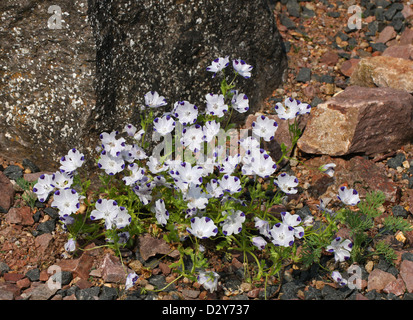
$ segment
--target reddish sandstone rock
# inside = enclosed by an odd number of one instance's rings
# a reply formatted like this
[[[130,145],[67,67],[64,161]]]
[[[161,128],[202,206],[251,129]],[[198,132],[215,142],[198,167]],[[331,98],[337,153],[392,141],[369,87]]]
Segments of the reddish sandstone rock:
[[[35,238],[35,244],[36,248],[38,251],[38,255],[42,256],[42,255],[46,253],[50,243],[52,241],[53,237],[51,234],[47,233],[45,233]]]
[[[349,59],[342,63],[342,64],[340,68],[340,72],[344,75],[348,77],[350,77],[355,69],[360,60],[361,59]]]
[[[398,58],[407,59],[413,60],[413,44],[407,44],[405,45],[398,45],[389,47],[384,51],[382,55],[385,56],[393,57]]]
[[[18,281],[24,278],[25,276],[23,274],[17,273],[6,273],[2,276],[4,276],[4,280],[7,282],[9,282],[14,284]]]
[[[0,213],[7,213],[10,208],[13,204],[15,191],[14,192],[13,186],[9,179],[5,176],[3,172],[0,171]]]
[[[21,289],[25,289],[30,287],[31,283],[30,279],[26,278],[24,278],[22,279],[17,281],[16,283],[17,287],[19,287]]]
[[[110,254],[106,254],[104,258],[101,266],[103,279],[105,282],[116,283],[125,283],[128,272],[129,273],[133,271],[121,264],[120,259]]]
[[[361,59],[351,76],[350,81],[352,85],[368,87],[387,87],[406,91],[409,93],[413,93],[413,61],[400,58],[391,57],[382,55],[382,56],[369,57]]]
[[[86,253],[83,253],[81,257],[77,259],[65,260],[60,261],[58,264],[59,267],[62,268],[62,271],[67,271],[72,272],[73,276],[74,277],[78,277],[86,280],[89,278],[89,274],[92,267],[94,263],[94,258],[90,255]]]
[[[406,286],[407,291],[412,294],[413,290],[413,261],[405,260],[403,260],[400,267],[400,275],[404,282]]]
[[[332,51],[328,51],[322,55],[320,59],[320,63],[323,64],[324,64],[331,66],[335,66],[339,59],[338,53]]]
[[[388,273],[376,268],[369,274],[368,281],[367,291],[376,290],[377,292],[381,292],[388,284],[393,282],[397,280],[396,279],[392,274]]]
[[[367,155],[374,155],[380,153],[385,153],[396,150],[413,139],[413,97],[405,91],[388,88],[368,88],[357,86],[350,86],[340,93],[312,110],[305,129],[297,144],[302,151],[312,154],[324,154],[332,156],[339,156],[357,153],[363,153]]]
[[[397,296],[400,296],[405,293],[406,287],[404,281],[400,278],[399,278],[394,281],[389,283],[384,287],[383,292],[388,293],[392,293]]]
[[[413,44],[413,29],[406,28],[402,33],[400,39],[400,45],[406,45]]]
[[[6,216],[6,220],[8,223],[15,224],[20,224],[24,226],[30,226],[34,224],[33,216],[31,210],[31,208],[26,206],[27,207],[11,208],[9,211]]]
[[[389,25],[384,28],[383,29],[378,36],[375,41],[377,43],[386,43],[391,40],[395,38],[397,34],[395,30],[394,31],[394,27]]]
[[[148,234],[139,237],[139,251],[143,259],[146,260],[153,256],[157,254],[161,254],[163,255],[167,254],[173,258],[179,256],[179,252],[175,250],[171,252],[171,248],[169,244],[165,240],[161,239],[154,238]]]

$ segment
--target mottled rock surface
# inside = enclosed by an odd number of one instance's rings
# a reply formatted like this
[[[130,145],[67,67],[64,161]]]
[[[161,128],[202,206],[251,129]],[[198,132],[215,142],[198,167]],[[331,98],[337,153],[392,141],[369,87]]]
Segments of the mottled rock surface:
[[[413,60],[413,44],[408,44],[404,45],[400,45],[392,46],[388,48],[384,51],[382,55],[384,56],[388,56],[398,58],[408,59]]]
[[[298,142],[298,146],[303,152],[314,154],[327,154],[333,156],[340,156],[355,153],[362,153],[370,156],[381,153],[396,150],[413,137],[413,97],[405,91],[388,88],[368,88],[356,86],[349,86],[341,93],[335,96],[324,103],[318,105],[311,113],[304,132]]]
[[[91,27],[88,21],[86,0],[67,1],[61,0],[51,1],[12,0],[0,2],[0,9],[2,22],[0,28],[1,45],[0,51],[0,152],[2,156],[22,161],[27,156],[43,168],[56,165],[61,156],[65,155],[70,148],[78,147],[86,128],[85,124],[95,104],[95,92],[93,84],[95,71],[95,45]],[[59,7],[60,11],[52,11],[53,7],[49,10],[51,6]]]
[[[410,93],[413,93],[413,61],[401,58],[386,56],[376,56],[361,59],[351,76],[350,83],[353,85],[368,87],[388,87],[401,90],[404,90]]]
[[[212,74],[206,71],[206,67],[217,57],[229,55],[231,59],[242,58],[254,67],[252,80],[238,79],[237,87],[249,96],[251,112],[255,112],[280,84],[287,64],[286,56],[273,14],[264,0],[240,0],[235,7],[230,0],[221,1],[169,0],[160,2],[152,0],[135,1],[111,0],[41,1],[27,0],[23,1],[12,0],[0,2],[0,10],[3,24],[0,29],[2,40],[0,51],[0,90],[5,93],[0,108],[0,151],[2,155],[16,160],[29,156],[43,170],[58,166],[58,160],[71,148],[76,147],[85,153],[87,160],[93,163],[89,158],[98,143],[98,135],[104,131],[120,130],[129,122],[140,125],[140,107],[144,101],[144,93],[154,89],[167,98],[169,103],[163,111],[170,111],[175,101],[187,100],[203,108],[205,94],[218,92],[220,79],[212,79]],[[245,120],[246,115],[238,114],[238,120]]]
[[[212,74],[205,70],[215,58],[229,55],[231,59],[241,58],[254,67],[251,80],[239,79],[236,86],[249,96],[250,104],[250,112],[256,111],[280,84],[287,63],[274,17],[265,1],[257,0],[239,0],[236,6],[229,0],[194,1],[196,0],[180,1],[169,0],[161,2],[150,0],[136,2],[122,1],[98,1],[92,0],[89,11],[97,42],[97,106],[95,114],[99,117],[97,122],[93,117],[91,124],[98,132],[103,128],[110,130],[123,127],[126,121],[139,124],[139,107],[144,103],[144,94],[151,90],[155,90],[165,97],[169,103],[162,111],[170,111],[176,101],[188,100],[203,109],[205,105],[205,94],[219,92],[220,79],[212,79]],[[246,114],[234,114],[233,121],[245,120]],[[232,74],[232,64],[227,70],[227,74]]]

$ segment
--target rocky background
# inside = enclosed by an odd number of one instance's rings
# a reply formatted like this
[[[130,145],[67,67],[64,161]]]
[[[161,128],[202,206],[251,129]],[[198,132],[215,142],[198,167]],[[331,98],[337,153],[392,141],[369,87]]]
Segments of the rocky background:
[[[167,98],[169,103],[162,111],[171,109],[175,101],[188,100],[203,109],[205,94],[219,91],[219,80],[212,79],[206,68],[216,57],[229,55],[233,59],[242,58],[255,67],[253,81],[240,81],[238,87],[250,97],[251,113],[261,109],[263,103],[282,82],[287,63],[285,51],[272,12],[264,0],[239,0],[236,7],[230,0],[190,1],[108,1],[18,1],[8,0],[0,3],[2,44],[0,54],[0,89],[2,93],[0,108],[0,151],[3,156],[22,161],[25,157],[31,159],[42,169],[56,167],[57,161],[72,148],[79,148],[90,162],[100,134],[104,131],[121,130],[130,122],[138,126],[140,122],[140,107],[144,101],[144,94],[154,89]],[[49,6],[58,6],[62,11],[54,14],[48,12]],[[54,27],[61,17],[61,28]],[[234,121],[246,121],[244,115]]]
[[[87,1],[1,1],[0,6],[1,23],[0,32],[1,41],[0,52],[0,152],[4,157],[21,160],[25,157],[30,158],[44,169],[49,165],[53,167],[60,157],[67,153],[62,152],[78,145],[85,135],[85,126],[96,104],[96,94],[94,88],[96,69],[96,46],[87,13]],[[47,12],[51,5],[59,6],[62,10],[60,14],[61,26],[57,25],[52,13]]]

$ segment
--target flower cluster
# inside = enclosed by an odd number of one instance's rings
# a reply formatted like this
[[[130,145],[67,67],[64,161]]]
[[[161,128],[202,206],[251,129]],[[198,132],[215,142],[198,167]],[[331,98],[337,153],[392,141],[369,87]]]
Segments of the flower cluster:
[[[42,174],[37,181],[32,190],[36,195],[40,202],[46,202],[49,196],[53,193],[53,200],[50,206],[57,208],[61,220],[66,223],[71,223],[70,215],[78,211],[82,200],[82,198],[76,190],[72,188],[73,178],[76,173],[76,170],[82,166],[85,160],[84,158],[84,154],[74,148],[69,150],[68,154],[60,159],[60,165],[59,170],[52,174]]]
[[[301,239],[304,235],[304,228],[300,225],[302,221],[300,216],[297,214],[292,215],[288,212],[281,212],[282,222],[275,223],[271,229],[270,226],[270,222],[257,218],[255,218],[255,226],[260,233],[271,241],[275,246],[290,247],[294,244],[295,239]],[[252,237],[252,242],[254,246],[261,250],[265,248],[267,242],[264,238],[260,236]]]
[[[168,108],[168,101],[156,91],[150,91],[145,94],[142,109],[146,113],[142,117],[140,130],[131,123],[126,124],[122,131],[102,132],[99,137],[97,165],[102,175],[110,179],[101,181],[118,181],[113,187],[117,191],[101,193],[96,201],[88,203],[87,217],[105,229],[107,243],[125,244],[132,232],[138,232],[134,220],[144,209],[145,215],[152,214],[153,222],[168,230],[177,230],[196,242],[220,236],[235,239],[248,236],[256,248],[291,248],[297,239],[302,239],[304,235],[304,225],[299,215],[282,212],[280,219],[266,219],[265,213],[255,212],[243,197],[247,182],[261,183],[262,179],[272,178],[277,169],[277,164],[272,158],[269,152],[261,147],[262,143],[274,140],[278,126],[277,122],[265,115],[258,116],[252,124],[252,135],[238,140],[236,151],[227,149],[227,128],[233,112],[244,113],[249,110],[249,100],[246,94],[235,89],[233,83],[237,77],[250,79],[253,67],[241,59],[233,59],[234,79],[228,83],[224,77],[220,93],[207,93],[202,107],[185,100],[175,102]],[[74,174],[84,161],[84,155],[72,148],[61,160],[60,170],[52,175],[42,175],[33,189],[40,201],[45,201],[49,195],[53,194],[52,206],[56,207],[62,220],[68,224],[81,205],[82,197],[73,185]],[[285,120],[310,112],[311,106],[294,99],[286,99],[283,105],[277,102],[275,109],[280,119]],[[269,187],[284,195],[297,193],[298,178],[283,171],[273,181]],[[164,155],[160,156],[157,147],[149,155],[144,147],[148,126],[159,136],[164,138]],[[211,292],[216,289],[218,276],[214,271],[198,271],[198,282]],[[228,56],[216,58],[206,70],[214,75],[224,75],[230,61]],[[132,273],[127,276],[126,289],[132,288],[139,276]],[[65,246],[67,251],[75,251],[76,238],[71,238]],[[169,140],[176,148],[174,153],[167,153]],[[255,222],[255,229],[250,233],[251,224],[246,222],[253,217]],[[348,202],[356,200],[345,193],[341,197]],[[157,110],[158,115],[154,118],[152,110],[161,108],[166,111]],[[252,236],[258,232],[262,236]],[[185,152],[179,153],[180,147]],[[125,200],[125,192],[129,198]]]

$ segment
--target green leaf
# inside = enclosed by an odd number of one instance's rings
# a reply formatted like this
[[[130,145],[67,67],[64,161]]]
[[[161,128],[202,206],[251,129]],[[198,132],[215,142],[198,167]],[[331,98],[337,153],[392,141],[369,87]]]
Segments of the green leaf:
[[[413,230],[412,229],[412,225],[401,217],[400,217],[389,216],[384,219],[384,228],[386,229],[394,232],[399,231],[405,232]]]
[[[389,244],[388,244],[383,240],[376,244],[376,249],[375,253],[384,257],[386,261],[391,262],[389,263],[393,264],[393,260],[397,259],[397,255],[393,249],[391,248]]]
[[[220,85],[221,91],[225,98],[228,89],[228,85],[225,78],[223,78],[223,80],[221,82],[221,87]]]
[[[358,204],[358,208],[360,209],[362,213],[372,218],[377,217],[382,213],[378,210],[380,206],[384,203],[385,199],[385,195],[383,192],[379,191],[374,191],[367,194],[366,195],[365,199]]]

